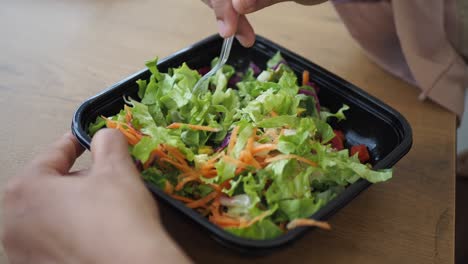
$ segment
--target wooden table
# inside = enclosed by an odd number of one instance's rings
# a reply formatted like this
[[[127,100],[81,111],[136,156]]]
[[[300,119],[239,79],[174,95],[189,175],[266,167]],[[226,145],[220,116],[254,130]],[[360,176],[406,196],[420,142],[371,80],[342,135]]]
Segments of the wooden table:
[[[394,177],[390,182],[373,186],[333,217],[330,221],[334,228],[331,232],[313,231],[288,248],[267,257],[255,259],[259,263],[393,263],[454,263],[455,171],[455,116],[430,102],[422,103],[417,100],[418,90],[389,75],[368,60],[346,31],[331,6],[327,4],[317,7],[303,7],[293,4],[281,4],[251,16],[251,20],[257,32],[321,65],[369,92],[400,111],[410,121],[414,134],[414,145],[410,153],[396,165]],[[82,101],[117,81],[142,68],[144,61],[157,55],[164,57],[215,32],[216,27],[212,13],[200,1],[188,0],[167,1],[157,0],[79,0],[71,1],[49,0],[5,0],[0,7],[0,100],[1,124],[0,128],[1,166],[1,185],[30,158],[69,128],[73,112]],[[188,254],[199,263],[241,263],[252,260],[232,253],[207,237],[198,237],[200,231],[169,213],[170,228]],[[88,152],[75,167],[82,168],[90,164]],[[0,262],[5,263],[5,256],[1,253]]]

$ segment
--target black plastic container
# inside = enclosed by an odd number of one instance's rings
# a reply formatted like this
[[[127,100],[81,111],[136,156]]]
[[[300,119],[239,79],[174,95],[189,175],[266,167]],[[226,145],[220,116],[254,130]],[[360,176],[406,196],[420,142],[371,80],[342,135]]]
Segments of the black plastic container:
[[[279,50],[290,66],[300,77],[303,70],[309,70],[312,81],[316,83],[320,88],[319,98],[322,105],[334,111],[344,104],[350,105],[350,110],[346,112],[347,119],[335,125],[345,133],[348,144],[364,144],[368,146],[372,157],[372,163],[375,169],[390,168],[396,163],[410,150],[412,143],[412,133],[409,125],[405,118],[392,108],[353,85],[302,57],[258,35],[255,45],[250,50],[242,47],[235,41],[228,63],[240,69],[247,67],[249,62],[253,61],[263,69],[267,60]],[[123,95],[138,99],[136,79],[148,79],[150,75],[149,71],[145,69],[119,82],[95,96],[85,101],[77,110],[72,120],[72,131],[84,147],[90,148],[91,139],[86,131],[89,123],[94,121],[98,115],[108,116],[116,114],[124,106]],[[237,237],[219,228],[193,210],[187,207],[182,203],[171,198],[157,187],[146,184],[154,195],[190,218],[194,223],[208,232],[218,241],[232,248],[245,252],[265,252],[286,245],[297,239],[310,228],[305,227],[297,228],[277,238],[270,240],[253,240]],[[160,71],[165,72],[168,68],[180,66],[184,61],[192,68],[197,68],[209,65],[211,60],[219,54],[222,43],[222,39],[215,35],[201,41],[162,60],[158,64]],[[367,180],[360,180],[350,186],[311,217],[320,220],[325,220],[356,197],[359,193],[371,185]]]

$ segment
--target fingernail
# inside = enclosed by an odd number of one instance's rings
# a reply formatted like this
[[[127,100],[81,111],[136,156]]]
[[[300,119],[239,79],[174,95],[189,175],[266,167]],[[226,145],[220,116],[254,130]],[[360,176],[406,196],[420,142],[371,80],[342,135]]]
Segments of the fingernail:
[[[223,20],[217,20],[218,28],[219,33],[223,38],[226,37],[226,32],[227,30],[226,25]]]

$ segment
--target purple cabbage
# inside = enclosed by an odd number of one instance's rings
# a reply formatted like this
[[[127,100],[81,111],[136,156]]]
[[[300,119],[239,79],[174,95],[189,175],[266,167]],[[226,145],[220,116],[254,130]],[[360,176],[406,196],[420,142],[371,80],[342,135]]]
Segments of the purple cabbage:
[[[310,90],[304,89],[299,89],[298,93],[313,97],[315,101],[315,106],[317,110],[317,112],[320,116],[320,109],[321,111],[320,104],[317,94],[316,93],[316,92]]]
[[[241,74],[238,73],[236,74],[230,78],[228,83],[228,87],[235,87],[235,86],[238,82],[242,81],[242,77]]]
[[[139,172],[142,172],[144,168],[143,169],[143,165],[141,161],[139,160],[135,160],[134,158],[134,161],[135,165]]]
[[[313,88],[314,88],[315,92],[318,94],[320,92],[320,88],[314,83],[309,81],[307,84],[309,86]]]
[[[261,69],[253,62],[250,62],[249,67],[250,68],[253,70],[254,76],[256,76],[260,74],[261,73]]]
[[[272,68],[275,72],[279,67],[281,64],[288,65],[286,61],[283,59],[279,61],[278,64],[274,65]]]
[[[227,134],[221,143],[215,150],[215,152],[218,152],[222,150],[228,146],[230,141],[231,133],[227,133]]]
[[[207,66],[200,68],[197,70],[199,74],[203,76],[211,70],[211,67],[210,66]]]

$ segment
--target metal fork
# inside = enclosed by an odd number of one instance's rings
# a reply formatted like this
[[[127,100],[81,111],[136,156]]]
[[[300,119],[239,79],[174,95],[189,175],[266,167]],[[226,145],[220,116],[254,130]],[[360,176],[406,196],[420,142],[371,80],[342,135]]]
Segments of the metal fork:
[[[229,57],[234,38],[234,36],[227,38],[224,39],[223,44],[221,50],[220,57],[216,65],[206,74],[201,78],[198,81],[195,85],[192,92],[194,94],[198,93],[201,88],[203,83],[209,79],[212,76],[220,69],[224,66]]]

